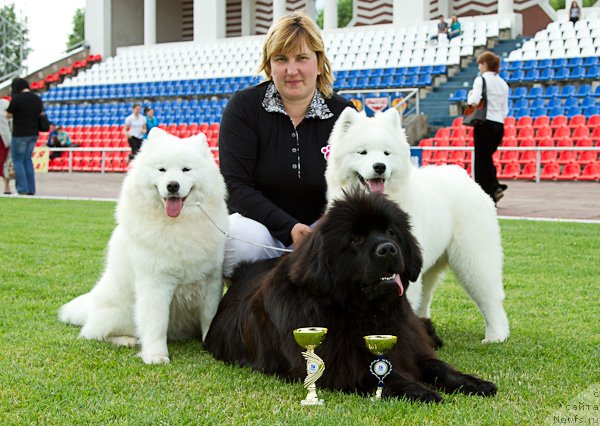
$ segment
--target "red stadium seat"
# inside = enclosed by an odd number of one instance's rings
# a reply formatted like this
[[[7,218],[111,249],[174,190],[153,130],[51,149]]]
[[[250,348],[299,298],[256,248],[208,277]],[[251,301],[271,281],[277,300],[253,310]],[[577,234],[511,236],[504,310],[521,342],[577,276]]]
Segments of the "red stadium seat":
[[[538,129],[544,127],[550,127],[550,117],[545,115],[541,115],[543,116],[538,116],[534,121],[533,125],[534,129]]]
[[[517,129],[520,129],[526,127],[532,127],[533,123],[533,120],[531,116],[523,116],[518,119],[516,125]]]
[[[552,129],[549,127],[542,127],[537,130],[535,137],[539,140],[543,138],[552,137]]]
[[[511,162],[506,164],[500,173],[499,172],[498,178],[503,179],[514,179],[518,177],[520,173],[520,165],[516,162]]]
[[[515,127],[516,125],[516,121],[515,117],[511,116],[509,116],[505,118],[504,122],[504,126],[505,128],[510,127]]]
[[[535,162],[537,158],[537,151],[533,150],[529,151],[521,151],[521,153],[518,161],[522,164],[526,164],[528,163]]]
[[[463,165],[465,162],[467,154],[467,151],[457,150],[453,151],[450,151],[450,153],[448,157],[448,163],[451,164]]]
[[[537,167],[535,163],[528,163],[523,166],[523,170],[521,170],[521,173],[518,178],[521,179],[535,179],[535,178],[537,171]]]
[[[600,145],[600,127],[598,127],[593,130],[591,135],[590,137],[592,140],[597,146]]]
[[[534,147],[537,145],[534,139],[532,138],[528,138],[520,141],[519,146],[522,147]]]
[[[576,151],[561,151],[557,161],[560,164],[564,165],[575,161],[577,157],[577,155]]]
[[[581,164],[586,164],[595,162],[598,158],[598,152],[590,151],[582,151],[579,156],[577,161]]]
[[[568,126],[572,129],[574,129],[580,126],[585,126],[586,124],[586,119],[584,115],[575,115],[570,118]]]
[[[525,126],[520,128],[519,127],[518,132],[516,138],[518,141],[534,137],[534,131],[533,127],[529,126]]]
[[[541,154],[541,162],[542,164],[546,164],[552,162],[556,162],[556,161],[558,157],[558,151],[542,151]]]
[[[538,140],[537,142],[539,147],[554,147],[555,145],[553,139],[550,137],[546,137],[548,138],[543,138]]]
[[[583,170],[579,179],[579,180],[592,181],[596,180],[600,180],[600,162],[593,162],[586,165]]]
[[[586,137],[589,137],[590,133],[588,128],[584,125],[582,125],[575,128],[574,129],[572,134],[572,138],[574,139],[578,139]]]
[[[503,138],[516,138],[516,136],[517,132],[515,127],[504,128],[504,134]]]
[[[553,129],[564,126],[567,126],[568,122],[568,118],[566,116],[562,115],[558,115],[553,118],[550,125]]]
[[[564,167],[562,171],[557,178],[559,180],[577,180],[581,174],[581,170],[580,165],[574,162],[570,162],[572,163],[567,163]]]
[[[456,139],[451,141],[450,146],[457,147],[466,147],[467,145],[467,143],[465,139]]]
[[[501,146],[506,147],[514,147],[518,146],[518,144],[516,138],[512,137],[508,137],[504,136],[502,141]]]
[[[520,153],[519,151],[514,151],[511,150],[507,151],[501,151],[501,155],[500,162],[502,164],[515,163],[518,161]]]
[[[566,137],[559,140],[558,141],[556,145],[558,147],[574,147],[572,138]]]
[[[456,128],[464,126],[463,125],[463,117],[460,116],[453,119],[451,126],[452,128]]]
[[[589,117],[587,124],[588,128],[590,129],[594,129],[600,127],[600,114],[596,114]]]
[[[554,129],[553,137],[555,140],[559,140],[566,137],[570,137],[571,131],[569,127],[565,126],[561,126]]]
[[[540,178],[544,180],[554,180],[559,176],[560,172],[560,166],[559,164],[555,162],[550,162],[552,163],[545,164],[542,168],[541,175],[540,173]]]
[[[436,132],[435,136],[433,137],[436,139],[449,139],[451,131],[451,128],[445,127],[447,128],[439,128]]]

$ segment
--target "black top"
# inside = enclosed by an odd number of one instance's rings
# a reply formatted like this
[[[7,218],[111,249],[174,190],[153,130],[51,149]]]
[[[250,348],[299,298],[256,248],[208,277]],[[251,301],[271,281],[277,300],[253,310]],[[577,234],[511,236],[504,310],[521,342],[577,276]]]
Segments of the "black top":
[[[13,114],[13,136],[19,137],[28,136],[38,136],[39,121],[39,117],[43,109],[43,104],[41,98],[37,95],[31,92],[25,92],[14,95],[6,111]]]
[[[274,236],[287,246],[292,243],[290,232],[296,223],[313,224],[321,215],[326,205],[325,158],[321,148],[326,146],[335,121],[346,107],[354,107],[352,103],[336,93],[329,99],[323,98],[320,93],[316,94],[303,121],[295,128],[283,109],[279,95],[272,82],[264,82],[235,93],[225,107],[222,117],[219,138],[220,167],[229,191],[228,205],[230,212],[236,212],[264,224]]]

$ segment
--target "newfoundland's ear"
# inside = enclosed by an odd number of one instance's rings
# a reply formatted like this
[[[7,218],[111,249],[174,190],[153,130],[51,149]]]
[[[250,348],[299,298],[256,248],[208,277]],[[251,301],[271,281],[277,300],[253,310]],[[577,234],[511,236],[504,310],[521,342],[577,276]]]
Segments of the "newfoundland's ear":
[[[346,107],[342,112],[336,122],[330,136],[329,141],[330,146],[343,137],[348,131],[351,126],[356,122],[359,117],[359,113],[354,108],[350,107]]]
[[[327,260],[327,254],[324,248],[324,240],[322,234],[317,231],[310,234],[294,252],[288,256],[289,266],[288,275],[291,280],[296,284],[308,286],[319,292],[328,292],[333,285],[331,272]]]
[[[408,229],[398,235],[402,235],[401,249],[404,262],[404,271],[401,275],[401,282],[407,287],[409,282],[414,282],[418,277],[422,269],[423,263],[421,248],[413,234]]]

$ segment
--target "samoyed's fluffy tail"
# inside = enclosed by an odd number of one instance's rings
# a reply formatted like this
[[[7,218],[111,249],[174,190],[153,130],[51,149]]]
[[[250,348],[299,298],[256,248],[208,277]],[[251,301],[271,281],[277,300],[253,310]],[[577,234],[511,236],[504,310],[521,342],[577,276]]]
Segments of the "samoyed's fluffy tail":
[[[59,313],[59,320],[62,322],[82,326],[85,324],[90,307],[91,301],[91,296],[89,292],[74,299],[60,308]]]

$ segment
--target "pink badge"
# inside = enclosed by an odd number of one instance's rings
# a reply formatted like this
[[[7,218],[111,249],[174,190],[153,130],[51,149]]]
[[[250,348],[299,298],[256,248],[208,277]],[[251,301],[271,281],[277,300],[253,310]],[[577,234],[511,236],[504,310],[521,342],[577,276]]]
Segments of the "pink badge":
[[[321,151],[324,156],[324,157],[327,161],[330,153],[331,146],[329,144],[326,146],[321,148]]]

